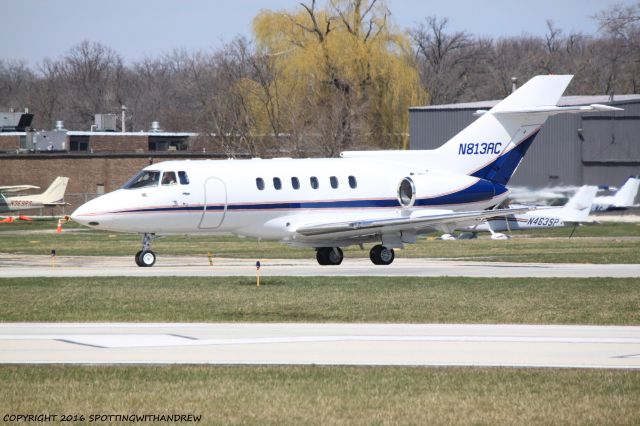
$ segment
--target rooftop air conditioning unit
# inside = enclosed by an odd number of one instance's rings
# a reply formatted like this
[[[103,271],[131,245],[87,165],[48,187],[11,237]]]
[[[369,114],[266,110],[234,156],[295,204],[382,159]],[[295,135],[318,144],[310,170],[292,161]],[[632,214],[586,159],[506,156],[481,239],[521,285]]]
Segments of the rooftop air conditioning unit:
[[[117,130],[116,126],[116,122],[117,114],[95,114],[95,123],[96,131],[115,131]]]

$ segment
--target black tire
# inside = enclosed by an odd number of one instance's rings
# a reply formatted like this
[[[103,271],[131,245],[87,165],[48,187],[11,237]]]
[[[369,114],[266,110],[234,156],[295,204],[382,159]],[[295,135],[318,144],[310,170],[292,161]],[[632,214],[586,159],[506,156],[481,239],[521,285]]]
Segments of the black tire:
[[[381,245],[376,245],[371,249],[370,254],[370,259],[374,265],[388,265],[392,263],[395,258],[395,254],[393,249],[385,247]]]
[[[322,266],[328,265],[328,261],[325,248],[318,248],[316,251],[316,258],[319,265],[324,265]]]
[[[324,266],[328,265],[332,265],[336,266],[341,264],[343,260],[344,256],[342,250],[338,247],[335,248],[331,247],[322,247],[317,249],[316,254],[316,258],[319,264]]]
[[[135,262],[137,266],[142,267],[143,265],[141,263],[139,258],[142,252],[142,249],[135,254]]]
[[[156,256],[154,252],[149,250],[150,251],[145,251],[141,252],[139,256],[136,258],[140,261],[140,266],[145,267],[151,267],[155,264],[156,260]]]
[[[327,248],[326,258],[328,261],[327,265],[334,265],[336,266],[341,264],[343,260],[344,256],[342,250],[338,247],[334,247],[336,248]]]

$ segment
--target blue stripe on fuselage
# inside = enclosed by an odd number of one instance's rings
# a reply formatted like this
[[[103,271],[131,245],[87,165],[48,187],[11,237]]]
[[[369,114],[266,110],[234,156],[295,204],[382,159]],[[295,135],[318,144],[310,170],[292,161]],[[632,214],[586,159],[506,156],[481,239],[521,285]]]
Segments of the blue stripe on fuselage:
[[[507,188],[501,185],[494,184],[486,180],[481,179],[471,186],[460,191],[445,195],[433,198],[417,199],[414,206],[432,206],[451,205],[478,202],[488,200],[507,191]]]
[[[472,176],[491,181],[501,185],[506,185],[518,166],[520,162],[533,142],[539,131],[536,131],[519,144],[513,149],[507,153],[499,157],[488,165],[473,173]]]
[[[360,199],[355,200],[310,201],[253,203],[249,204],[231,204],[226,206],[226,210],[277,210],[317,209],[360,208],[390,208],[401,207],[397,199]],[[488,200],[507,191],[502,185],[497,185],[481,180],[471,186],[450,194],[429,198],[417,199],[415,205],[423,207],[463,204]],[[132,213],[167,212],[203,211],[205,206],[194,206],[190,207],[182,206],[167,206],[117,211],[112,213]],[[207,205],[207,211],[221,211],[225,209],[225,205]]]

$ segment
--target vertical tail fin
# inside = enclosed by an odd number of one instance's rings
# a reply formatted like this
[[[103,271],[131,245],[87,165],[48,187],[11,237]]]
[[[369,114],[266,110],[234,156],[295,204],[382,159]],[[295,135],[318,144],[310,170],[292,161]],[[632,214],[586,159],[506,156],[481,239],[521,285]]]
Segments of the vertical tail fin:
[[[440,159],[446,162],[448,170],[451,166],[455,172],[471,175],[505,185],[517,168],[541,127],[548,117],[564,110],[555,106],[573,77],[572,75],[550,75],[534,77],[435,151]]]
[[[57,177],[47,189],[43,193],[39,194],[40,201],[45,205],[50,205],[61,204],[65,193],[69,178],[67,177]]]
[[[562,211],[564,220],[575,222],[585,221],[591,210],[592,204],[598,190],[597,186],[588,186],[587,185],[580,187],[577,191],[561,209]]]
[[[621,188],[617,191],[613,197],[613,203],[614,207],[629,207],[633,206],[637,194],[640,187],[640,176],[630,176]]]

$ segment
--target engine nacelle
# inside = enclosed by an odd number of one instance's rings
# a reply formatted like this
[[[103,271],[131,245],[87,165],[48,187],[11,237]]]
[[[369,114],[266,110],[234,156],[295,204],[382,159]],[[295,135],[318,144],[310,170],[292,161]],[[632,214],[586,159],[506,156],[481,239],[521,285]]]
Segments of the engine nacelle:
[[[508,190],[505,186],[483,179],[464,175],[451,175],[431,173],[425,173],[406,177],[398,184],[398,200],[401,206],[406,208],[415,207],[442,206],[487,201],[502,194],[506,197]]]

